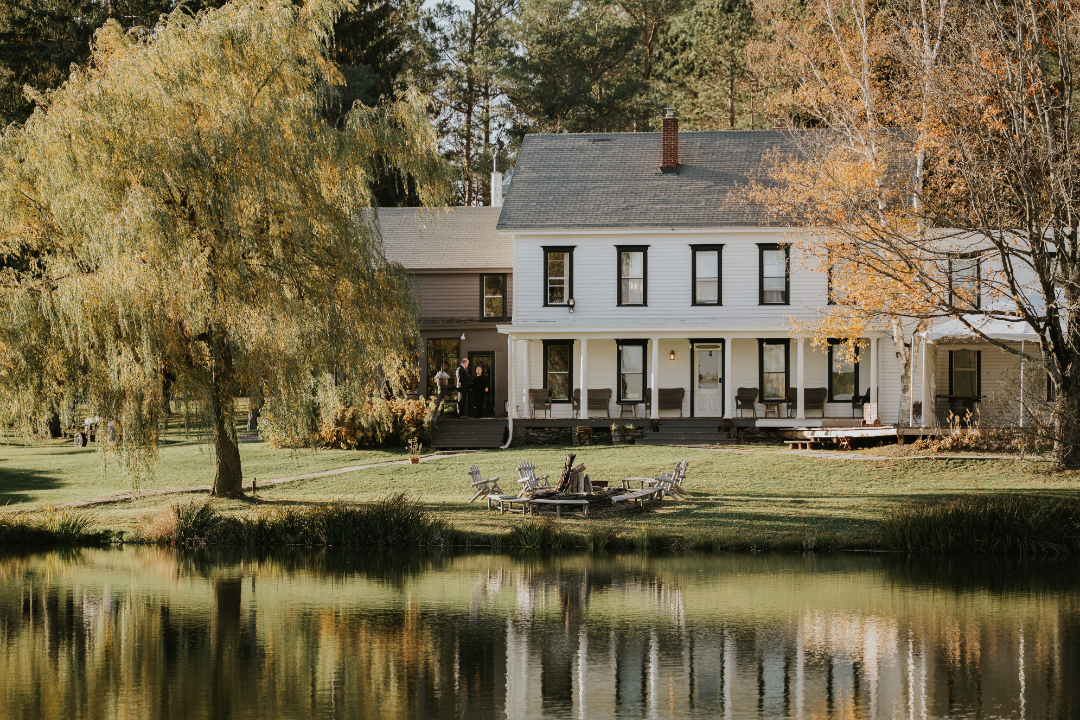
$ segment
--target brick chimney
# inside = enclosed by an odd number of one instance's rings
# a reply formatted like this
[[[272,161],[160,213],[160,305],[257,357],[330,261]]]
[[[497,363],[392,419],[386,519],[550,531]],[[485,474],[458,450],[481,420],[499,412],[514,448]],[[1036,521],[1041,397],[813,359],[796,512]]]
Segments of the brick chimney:
[[[678,137],[678,119],[674,116],[674,107],[666,107],[662,125],[662,154],[660,170],[662,174],[676,174],[679,160]]]

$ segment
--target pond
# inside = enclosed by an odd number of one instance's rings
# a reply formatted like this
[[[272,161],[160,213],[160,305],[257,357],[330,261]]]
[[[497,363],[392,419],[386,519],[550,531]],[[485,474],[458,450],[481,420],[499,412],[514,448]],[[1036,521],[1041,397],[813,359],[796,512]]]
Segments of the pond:
[[[878,555],[590,555],[532,556],[284,550],[258,552],[128,547],[0,555],[0,718],[647,718],[1066,718],[1080,715],[1080,563],[959,559],[928,561]]]

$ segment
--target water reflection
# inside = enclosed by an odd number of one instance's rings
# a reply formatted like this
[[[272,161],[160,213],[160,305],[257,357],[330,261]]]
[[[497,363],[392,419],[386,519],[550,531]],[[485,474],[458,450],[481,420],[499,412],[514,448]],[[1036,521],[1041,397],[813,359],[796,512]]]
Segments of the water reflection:
[[[575,557],[519,559],[503,556],[375,555],[328,551],[255,553],[131,548],[0,557],[0,717],[128,718],[365,717],[555,718],[784,717],[802,718],[1067,717],[1080,715],[1077,563],[926,562],[874,557]]]

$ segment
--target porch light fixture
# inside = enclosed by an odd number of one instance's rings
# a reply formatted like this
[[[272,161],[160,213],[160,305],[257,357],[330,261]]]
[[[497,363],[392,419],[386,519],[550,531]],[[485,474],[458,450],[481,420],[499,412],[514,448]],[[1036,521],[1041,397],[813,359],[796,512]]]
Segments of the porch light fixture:
[[[675,359],[675,352],[676,351],[672,350],[669,355],[669,359],[672,361],[676,360]]]
[[[570,314],[574,314],[575,310],[576,303],[574,298],[570,298],[567,304]]]
[[[460,337],[460,340],[465,340],[466,338],[466,334],[464,333],[462,333]]]

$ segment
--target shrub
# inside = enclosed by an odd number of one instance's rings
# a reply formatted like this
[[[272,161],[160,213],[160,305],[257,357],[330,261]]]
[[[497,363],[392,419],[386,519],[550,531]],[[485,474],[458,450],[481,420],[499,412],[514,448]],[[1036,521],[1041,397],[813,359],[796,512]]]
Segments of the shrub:
[[[965,498],[942,502],[903,506],[886,512],[881,525],[881,540],[889,549],[912,552],[988,554],[1063,555],[1080,553],[1080,501],[1043,497],[1008,496]]]
[[[10,512],[0,513],[0,544],[10,546],[48,544],[86,544],[106,542],[108,538],[108,532],[91,530],[95,517],[93,513],[80,508],[55,508],[48,506],[39,512]]]
[[[567,541],[561,526],[549,517],[538,520],[528,520],[511,528],[505,543],[509,546],[533,550],[540,549],[557,549],[562,547]]]
[[[1049,449],[1049,443],[1033,434],[1020,429],[998,428],[982,428],[979,410],[974,412],[969,410],[962,416],[950,412],[948,417],[949,433],[945,435],[921,438],[914,443],[915,447],[936,453],[943,452],[966,452],[1024,453],[1041,452]]]

